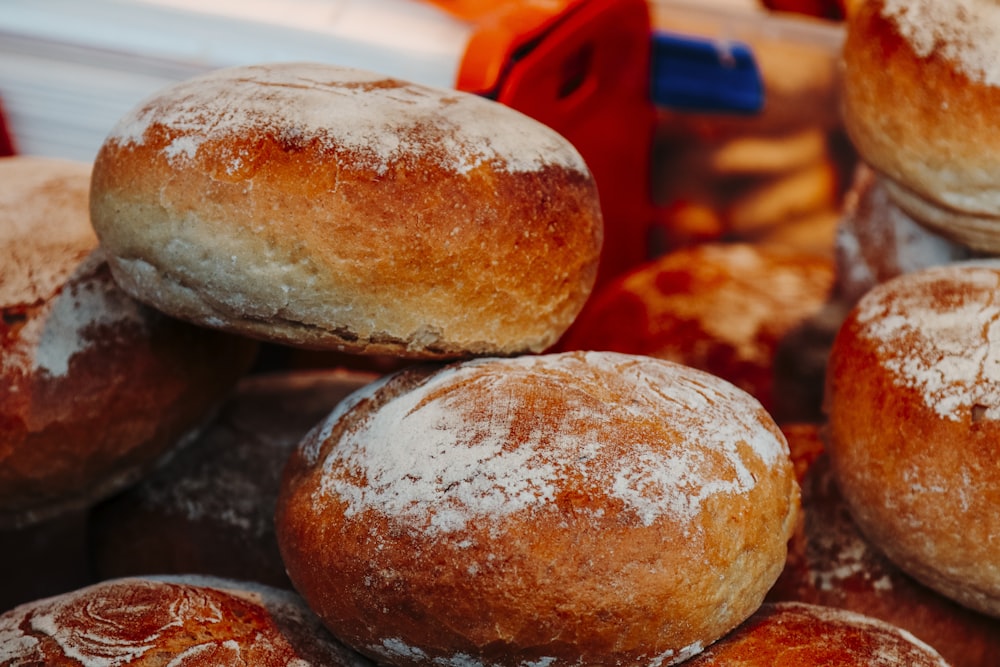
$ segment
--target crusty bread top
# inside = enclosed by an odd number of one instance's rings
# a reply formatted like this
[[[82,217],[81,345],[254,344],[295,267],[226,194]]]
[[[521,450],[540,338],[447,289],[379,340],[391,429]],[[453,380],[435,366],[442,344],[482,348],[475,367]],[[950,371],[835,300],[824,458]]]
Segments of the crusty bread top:
[[[889,371],[898,385],[916,391],[928,408],[944,420],[966,421],[979,405],[982,419],[1000,419],[1000,375],[995,360],[1000,344],[1000,330],[997,325],[1000,308],[994,297],[1000,288],[1000,261],[970,260],[911,273],[875,287],[858,302],[855,314],[859,336],[874,346],[884,367]]]
[[[298,596],[290,592],[255,584],[198,576],[173,576],[109,580],[43,600],[26,603],[0,616],[0,658],[20,664],[81,665],[88,667],[113,667],[117,665],[172,665],[224,667],[250,664],[265,667],[299,667],[335,665],[343,667],[367,667],[372,664],[339,644],[326,633]]]
[[[292,146],[316,141],[329,150],[351,151],[353,165],[382,175],[403,157],[414,156],[426,159],[429,164],[457,173],[466,173],[487,162],[497,171],[537,171],[546,166],[560,166],[586,173],[587,167],[578,153],[554,131],[539,123],[525,121],[518,132],[497,131],[519,113],[480,97],[461,93],[445,94],[439,90],[397,80],[369,71],[310,63],[261,64],[237,69],[222,69],[177,84],[155,95],[151,103],[138,105],[118,122],[106,139],[121,146],[142,145],[152,137],[148,131],[158,125],[180,131],[179,136],[161,149],[173,163],[193,158],[202,144],[266,127]],[[233,176],[254,168],[254,156],[235,151],[222,166]],[[336,118],[331,118],[331,96],[335,96]],[[395,109],[392,119],[384,117],[387,106]]]
[[[506,517],[576,494],[588,495],[596,523],[615,512],[631,525],[649,526],[671,521],[681,534],[694,535],[702,531],[701,509],[715,495],[743,496],[755,487],[764,472],[778,467],[791,477],[787,443],[756,400],[717,377],[667,361],[614,353],[574,352],[560,354],[484,360],[451,366],[425,378],[405,373],[374,382],[346,399],[303,444],[301,452],[307,464],[323,468],[321,483],[313,497],[319,513],[328,502],[347,502],[347,517],[369,510],[394,518],[402,527],[429,535],[459,532],[472,522],[483,526],[504,521]]]

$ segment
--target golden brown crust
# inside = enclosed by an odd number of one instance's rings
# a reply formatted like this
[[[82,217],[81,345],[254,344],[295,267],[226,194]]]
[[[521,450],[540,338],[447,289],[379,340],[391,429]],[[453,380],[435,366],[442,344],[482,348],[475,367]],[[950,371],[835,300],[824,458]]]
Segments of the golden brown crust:
[[[256,344],[172,320],[132,300],[115,285],[87,220],[86,195],[89,178],[86,167],[61,182],[61,187],[83,196],[52,199],[43,189],[24,187],[25,174],[58,190],[50,180],[53,170],[32,160],[30,169],[14,158],[0,162],[0,182],[5,200],[2,229],[3,252],[16,254],[21,260],[3,270],[0,333],[0,527],[32,523],[69,510],[83,508],[129,483],[203,424],[225,394],[252,362]],[[41,196],[47,215],[31,224],[36,198]],[[53,211],[52,201],[62,201],[66,205]]]
[[[995,3],[973,0],[951,3],[911,2],[907,3],[873,0],[861,4],[850,17],[844,51],[844,123],[861,157],[886,177],[886,186],[894,202],[916,220],[943,235],[983,252],[1000,251],[1000,192],[996,188],[1000,139],[995,131],[994,111],[1000,103],[1000,92],[991,63],[996,61],[995,45],[989,35],[995,34],[998,13]]]
[[[794,601],[846,609],[883,620],[906,630],[935,649],[954,667],[993,667],[1000,652],[1000,620],[974,612],[919,584],[903,572],[864,538],[854,522],[832,475],[828,457],[820,453],[808,466],[800,482],[802,489],[802,508],[800,524],[789,546],[788,563],[768,596],[769,601]],[[807,457],[796,457],[796,452],[817,452],[822,447],[818,427],[784,429],[796,464]]]
[[[904,571],[958,602],[994,616],[1000,613],[1000,550],[992,536],[1000,529],[995,509],[1000,500],[994,444],[1000,436],[1000,404],[992,361],[997,356],[995,295],[1000,285],[1000,268],[961,263],[905,274],[874,288],[857,305],[843,325],[832,350],[828,375],[829,451],[838,484],[861,531]]]
[[[429,358],[541,351],[554,343],[580,310],[594,282],[603,233],[595,183],[576,151],[556,133],[507,107],[465,93],[441,91],[342,68],[301,63],[225,70],[164,90],[121,121],[97,155],[92,190],[92,218],[116,277],[128,293],[179,317],[215,327],[303,347]]]
[[[819,418],[826,350],[831,336],[808,338],[805,334],[808,323],[819,315],[829,299],[834,280],[833,263],[829,257],[789,249],[741,244],[713,243],[677,250],[635,269],[597,292],[561,344],[561,349],[608,350],[663,358],[707,371],[734,384],[757,398],[779,423]]]
[[[263,667],[305,667],[309,666],[370,667],[371,663],[339,644],[326,633],[298,596],[286,591],[230,580],[196,577],[158,577],[109,580],[57,596],[21,605],[0,616],[0,655],[7,664],[43,664],[55,667],[64,666],[127,664],[138,667],[180,664],[187,666],[235,667],[248,664]]]
[[[765,604],[739,628],[685,664],[691,667],[812,667],[818,665],[833,665],[841,667],[949,667],[948,663],[934,650],[905,631],[884,622],[852,612],[828,607],[787,602]]]
[[[276,518],[280,547],[293,583],[336,635],[360,651],[395,664],[415,665],[466,658],[486,664],[672,664],[693,654],[753,613],[780,571],[797,507],[797,487],[784,438],[757,401],[709,374],[661,360],[608,353],[567,353],[457,364],[440,369],[412,369],[378,382],[351,397],[304,441],[287,465]]]

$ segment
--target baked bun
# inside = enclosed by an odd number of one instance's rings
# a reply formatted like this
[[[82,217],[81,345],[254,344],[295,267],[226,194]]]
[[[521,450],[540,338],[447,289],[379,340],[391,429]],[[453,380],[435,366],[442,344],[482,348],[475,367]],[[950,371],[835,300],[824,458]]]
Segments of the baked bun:
[[[949,667],[948,663],[933,649],[907,632],[890,624],[846,610],[798,603],[767,603],[734,632],[684,665],[691,667],[813,667],[819,665],[834,667]]]
[[[196,573],[290,587],[277,547],[273,518],[282,469],[293,447],[349,393],[374,380],[376,375],[331,370],[253,375],[241,381],[211,426],[194,443],[133,487],[95,507],[90,514],[90,552],[95,574],[102,579],[144,574]]]
[[[136,302],[115,285],[89,223],[87,211],[88,165],[45,158],[12,157],[0,159],[0,252],[4,257],[0,288],[0,528],[29,524],[89,505],[134,481],[164,455],[176,448],[202,426],[253,361],[257,344],[173,320]]]
[[[1000,544],[992,537],[1000,532],[1000,469],[996,462],[996,444],[1000,439],[1000,386],[997,382],[997,292],[1000,288],[1000,263],[960,263],[904,274],[870,290],[848,316],[832,347],[828,377],[829,451],[837,483],[861,531],[902,569],[943,594],[984,613],[1000,616]]]
[[[222,69],[169,87],[138,105],[113,128],[96,157],[91,195],[92,219],[117,281],[133,296],[181,319],[266,340],[310,348],[422,358],[444,358],[543,351],[553,344],[574,319],[593,286],[604,232],[595,182],[577,151],[553,130],[508,107],[469,93],[434,89],[367,72],[323,64],[287,63]]]
[[[789,544],[788,563],[766,598],[770,601],[795,601],[846,609],[888,622],[906,630],[935,649],[954,667],[995,667],[1000,651],[1000,620],[968,609],[920,584],[904,573],[863,537],[853,520],[833,477],[827,454],[818,453],[807,467],[800,482],[802,489],[802,508],[799,527]],[[817,425],[798,425],[784,429],[795,464],[806,458],[803,453],[823,452]]]
[[[904,273],[972,258],[977,255],[970,248],[951,240],[916,222],[894,203],[883,182],[884,178],[866,165],[860,164],[856,170],[851,189],[845,195],[842,215],[838,222],[836,238],[836,253],[837,295],[848,307],[852,306],[873,286]]]
[[[708,243],[674,251],[635,269],[597,292],[562,343],[564,349],[605,350],[658,357],[705,370],[734,384],[756,397],[778,422],[819,419],[826,354],[832,334],[813,345],[797,335],[807,322],[823,310],[835,282],[832,258],[785,248],[740,244]]]
[[[862,159],[886,177],[885,186],[892,200],[913,219],[975,250],[996,254],[1000,249],[1000,137],[996,131],[994,113],[1000,102],[1000,69],[996,67],[1000,51],[995,35],[1000,27],[1000,6],[991,0],[870,0],[851,12],[844,51],[843,109],[845,126]]]
[[[288,461],[276,515],[279,545],[293,584],[336,636],[377,661],[392,665],[463,664],[560,666],[586,664],[671,665],[691,656],[751,615],[781,571],[797,511],[798,490],[784,437],[756,400],[720,378],[667,361],[614,353],[582,352],[463,362],[437,369],[405,370],[356,392],[308,436]]]
[[[109,580],[57,596],[24,604],[0,616],[0,664],[22,665],[72,666],[79,665],[131,665],[136,667],[170,665],[223,667],[249,665],[257,667],[373,667],[371,663],[343,646],[323,630],[316,618],[293,592],[223,579],[195,577],[158,577]]]

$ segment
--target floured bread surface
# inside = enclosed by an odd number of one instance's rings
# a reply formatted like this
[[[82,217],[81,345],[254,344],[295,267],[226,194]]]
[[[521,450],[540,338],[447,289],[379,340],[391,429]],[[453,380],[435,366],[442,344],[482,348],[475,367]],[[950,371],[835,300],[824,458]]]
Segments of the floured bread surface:
[[[109,580],[55,597],[24,604],[0,616],[0,658],[16,664],[73,665],[92,667],[175,665],[179,667],[257,665],[261,667],[306,667],[311,666],[368,667],[372,664],[340,644],[325,632],[299,597],[287,591],[237,581],[200,577],[158,577]]]
[[[112,130],[96,158],[92,191],[92,219],[118,281],[129,293],[172,314],[206,325],[305,347],[432,358],[539,351],[551,345],[572,321],[593,285],[604,231],[595,184],[577,151],[556,132],[510,108],[467,93],[433,89],[367,72],[327,65],[291,62],[220,70],[167,88],[139,105]]]
[[[398,664],[455,664],[550,665],[595,664],[668,665],[692,655],[751,614],[780,572],[797,508],[798,492],[785,439],[758,402],[741,390],[709,374],[666,361],[614,353],[582,352],[464,362],[439,369],[409,370],[374,383],[351,396],[305,439],[287,466],[276,519],[283,557],[293,582],[336,635],[371,656]]]
[[[995,450],[1000,434],[1000,307],[995,299],[1000,286],[1000,264],[983,260],[927,269],[900,276],[872,289],[858,304],[839,333],[831,355],[828,394],[831,458],[840,488],[863,532],[905,571],[944,594],[984,613],[1000,615],[1000,551],[992,537],[1000,528],[994,509],[1000,500]]]
[[[843,122],[861,158],[886,178],[885,186],[893,202],[919,223],[974,250],[996,254],[1000,247],[1000,190],[996,186],[1000,172],[1000,135],[996,133],[993,111],[1000,102],[1000,46],[994,37],[1000,24],[1000,6],[992,0],[873,0],[862,3],[850,14],[844,51]]]
[[[692,667],[772,667],[776,665],[834,665],[841,667],[950,667],[937,651],[908,632],[891,624],[855,612],[823,606],[787,602],[765,604],[741,627],[686,664]]]
[[[11,260],[0,265],[0,526],[24,525],[87,506],[127,485],[206,420],[223,394],[249,366],[255,356],[255,344],[167,318],[130,297],[116,285],[88,220],[87,195],[90,178],[89,166],[42,158],[0,158],[0,252]]]

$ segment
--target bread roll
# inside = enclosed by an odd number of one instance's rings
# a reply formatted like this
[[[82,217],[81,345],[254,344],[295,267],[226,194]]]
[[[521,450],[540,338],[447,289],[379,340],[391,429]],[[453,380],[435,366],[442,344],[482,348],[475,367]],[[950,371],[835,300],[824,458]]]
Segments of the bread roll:
[[[1000,103],[1000,45],[995,38],[1000,26],[1000,5],[990,0],[870,0],[851,12],[844,52],[844,123],[861,157],[885,178],[885,186],[892,200],[913,219],[947,237],[979,251],[996,254],[1000,249],[1000,135],[996,130],[994,111]]]
[[[826,354],[831,337],[821,340],[796,339],[799,330],[825,307],[834,283],[832,258],[786,249],[745,244],[708,243],[674,251],[629,272],[597,293],[561,344],[564,349],[605,350],[652,356],[696,367],[728,380],[757,398],[779,423],[819,418]]]
[[[171,665],[190,667],[308,667],[373,667],[371,663],[334,640],[323,628],[297,595],[287,591],[229,580],[197,577],[160,577],[111,580],[20,606],[0,616],[0,665],[44,665],[52,667],[87,665],[131,665],[135,667]]]
[[[819,665],[834,667],[949,667],[948,663],[933,649],[907,632],[890,624],[846,610],[798,603],[767,603],[734,632],[685,664],[689,667],[811,667]]]
[[[960,603],[990,615],[1000,615],[1000,544],[992,537],[1000,532],[1000,469],[997,465],[997,444],[1000,440],[1000,384],[997,292],[1000,288],[1000,264],[958,263],[905,274],[871,289],[845,320],[832,349],[828,375],[829,451],[837,483],[861,531],[905,572]]]
[[[294,446],[348,394],[375,379],[375,375],[332,370],[311,372],[289,372],[254,375],[241,381],[211,426],[189,447],[133,487],[93,508],[90,520],[90,559],[100,579],[146,574],[196,573],[257,582],[282,587],[291,587],[278,551],[273,519],[282,468]]]
[[[30,524],[88,506],[131,483],[200,429],[253,361],[256,344],[175,320],[137,303],[115,285],[88,219],[87,200],[90,166],[45,158],[12,157],[0,159],[0,250],[4,257],[0,294],[0,528]]]
[[[906,630],[935,649],[954,667],[994,667],[1000,654],[1000,620],[973,611],[918,583],[893,564],[860,533],[833,478],[828,456],[823,452],[819,427],[801,424],[783,428],[797,469],[800,462],[808,463],[800,480],[802,491],[802,509],[799,527],[789,545],[788,563],[766,598],[770,601],[795,601],[846,609],[885,621]]]
[[[576,149],[554,131],[504,105],[467,93],[429,88],[372,73],[323,64],[285,63],[224,69],[173,85],[141,103],[112,129],[96,158],[91,196],[92,219],[117,281],[131,295],[177,317],[208,326],[294,346],[420,358],[443,358],[542,351],[554,343],[576,316],[593,286],[604,233],[595,182]]]
[[[302,442],[287,464],[276,516],[279,544],[292,582],[335,635],[361,652],[387,664],[577,665],[582,664],[672,665],[692,656],[753,613],[780,572],[797,511],[798,490],[784,437],[757,401],[728,383],[701,371],[648,357],[592,352],[482,360],[395,374],[352,395]]]

